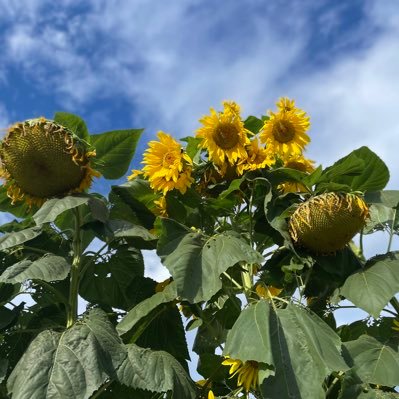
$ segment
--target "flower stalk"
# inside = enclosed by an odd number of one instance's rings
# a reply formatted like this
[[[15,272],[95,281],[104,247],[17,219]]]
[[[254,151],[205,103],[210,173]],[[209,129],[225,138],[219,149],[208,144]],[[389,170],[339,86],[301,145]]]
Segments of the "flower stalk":
[[[79,275],[81,262],[82,248],[82,240],[81,219],[82,219],[79,207],[74,209],[74,222],[75,224],[73,241],[72,245],[73,253],[73,257],[70,278],[69,304],[68,308],[67,323],[67,328],[71,327],[75,322],[77,318],[78,312],[78,302],[79,280]]]

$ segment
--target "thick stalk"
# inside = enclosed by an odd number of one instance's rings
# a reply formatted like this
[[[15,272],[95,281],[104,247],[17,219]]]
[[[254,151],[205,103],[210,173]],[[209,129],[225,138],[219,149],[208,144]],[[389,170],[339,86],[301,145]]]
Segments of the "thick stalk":
[[[73,253],[72,268],[71,266],[70,280],[69,303],[67,319],[67,328],[71,327],[75,322],[77,318],[78,312],[78,300],[79,280],[80,264],[81,264],[82,246],[81,216],[80,212],[79,207],[74,209],[74,219],[75,225],[73,241],[72,245]]]

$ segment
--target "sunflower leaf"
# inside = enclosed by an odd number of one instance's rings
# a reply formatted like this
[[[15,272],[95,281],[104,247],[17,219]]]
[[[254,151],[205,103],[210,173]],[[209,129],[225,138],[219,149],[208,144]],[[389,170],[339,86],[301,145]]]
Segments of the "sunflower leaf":
[[[19,245],[23,243],[31,240],[35,238],[41,234],[41,228],[37,227],[30,228],[11,233],[6,234],[0,237],[0,251],[4,251],[6,249]]]
[[[115,371],[126,357],[126,350],[104,312],[98,309],[93,309],[81,321],[62,333],[48,330],[41,332],[31,343],[9,377],[7,386],[14,399],[40,398],[63,399],[86,399],[106,381],[109,377],[114,375]]]
[[[272,399],[307,398],[321,399],[325,397],[322,385],[324,378],[333,371],[349,369],[340,354],[341,343],[339,338],[331,328],[317,316],[296,305],[289,305],[284,309],[273,310],[268,301],[261,301],[244,309],[227,337],[224,353],[233,359],[252,360],[274,367],[275,376],[269,376],[265,382],[260,381],[260,388],[265,397]]]
[[[375,338],[368,335],[361,335],[357,340],[346,342],[344,345],[353,363],[352,370],[365,382],[387,386],[394,386],[399,385],[399,375],[397,371],[399,368],[399,351],[398,343],[395,344],[388,341],[381,342]]]
[[[119,381],[123,384],[132,387],[158,392],[166,392],[171,391],[174,398],[194,399],[197,397],[193,383],[181,365],[173,356],[166,352],[162,351],[155,351],[141,348],[136,345],[132,344],[128,346],[128,355],[121,365],[118,369],[117,374]]]
[[[213,295],[223,286],[219,275],[242,260],[248,263],[261,263],[265,260],[258,252],[254,250],[243,240],[228,233],[219,234],[208,238],[201,233],[193,231],[170,219],[162,219],[162,225],[163,231],[158,242],[158,254],[161,258],[164,265],[168,269],[176,283],[177,294],[184,299],[192,303],[208,300]]]
[[[86,140],[84,141],[89,141],[89,133],[86,124],[83,119],[76,115],[70,113],[64,112],[56,112],[54,118],[54,122],[55,122],[67,128],[73,132],[77,136],[81,139]]]
[[[36,261],[23,260],[7,268],[0,277],[0,282],[7,283],[21,283],[27,280],[37,279],[48,282],[62,280],[68,276],[70,268],[69,264],[63,257],[47,254]]]
[[[319,183],[328,184],[332,183],[350,187],[352,191],[374,191],[383,189],[389,180],[389,170],[383,161],[373,152],[367,147],[363,146],[336,162],[331,166],[325,169],[318,182]]]
[[[132,158],[135,152],[138,141],[144,129],[130,129],[128,130],[119,130],[107,132],[90,136],[90,142],[96,150],[96,156],[92,162],[96,170],[97,170],[107,179],[117,179],[121,177],[127,172]]]
[[[364,268],[348,277],[339,292],[358,307],[366,311],[374,317],[377,318],[384,307],[388,302],[399,290],[399,252],[394,252],[372,258],[367,262]]]
[[[67,196],[60,199],[56,198],[51,199],[46,201],[40,209],[33,216],[35,221],[38,226],[45,223],[49,223],[54,222],[57,217],[64,212],[68,210],[89,202],[90,196],[78,195],[80,196]]]

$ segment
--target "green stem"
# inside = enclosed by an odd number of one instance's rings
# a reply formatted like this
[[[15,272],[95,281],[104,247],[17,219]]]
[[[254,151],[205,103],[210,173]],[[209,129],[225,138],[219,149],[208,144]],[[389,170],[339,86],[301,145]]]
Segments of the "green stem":
[[[73,258],[72,262],[70,282],[69,301],[68,313],[67,318],[67,328],[71,327],[75,322],[77,318],[78,312],[78,301],[79,279],[80,266],[81,262],[82,248],[82,240],[81,219],[81,215],[79,207],[74,209],[75,223],[74,235],[73,240],[72,246],[73,252]]]
[[[393,220],[392,219],[392,224],[390,228],[390,233],[388,245],[387,252],[389,252],[391,251],[391,247],[394,233],[394,227],[396,216],[396,209],[394,209]]]
[[[363,258],[364,254],[363,236],[364,235],[363,233],[364,229],[362,229],[360,233],[359,244],[359,257]]]
[[[114,381],[113,378],[105,383],[92,395],[90,399],[94,399],[99,397]]]

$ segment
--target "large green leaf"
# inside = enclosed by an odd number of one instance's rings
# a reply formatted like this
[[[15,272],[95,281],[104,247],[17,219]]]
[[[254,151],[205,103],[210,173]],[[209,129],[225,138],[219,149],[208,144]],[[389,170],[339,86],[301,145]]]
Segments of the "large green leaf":
[[[197,398],[194,384],[178,361],[168,353],[163,351],[155,351],[141,348],[136,345],[132,344],[128,346],[128,355],[117,371],[118,380],[123,384],[133,387],[158,392],[172,392],[172,398],[177,399],[193,399]]]
[[[161,258],[163,263],[169,270],[176,284],[177,293],[181,298],[193,303],[209,300],[222,286],[220,275],[229,268],[242,261],[249,263],[261,263],[265,260],[259,253],[254,250],[243,240],[227,233],[217,235],[207,238],[199,232],[195,232],[170,219],[162,219],[163,231],[158,242],[158,254]]]
[[[368,384],[363,382],[352,369],[351,371],[346,372],[343,381],[342,380],[339,394],[338,399],[399,399],[399,394],[394,392],[389,392],[379,389],[374,389]]]
[[[267,378],[262,382],[264,376],[262,368],[259,376],[261,384],[261,391],[265,398],[274,399],[308,398],[321,399],[325,397],[322,385],[323,379],[333,371],[344,370],[348,368],[340,354],[341,341],[331,328],[317,316],[298,306],[289,305],[284,309],[273,310],[268,302],[260,301],[243,311],[227,337],[224,353],[234,359],[247,360],[254,360],[274,367],[275,375]]]
[[[36,279],[48,282],[62,280],[68,276],[70,269],[70,264],[62,257],[51,254],[47,254],[35,261],[23,260],[6,269],[0,277],[0,282],[7,283],[21,283],[27,280],[32,280]]]
[[[344,284],[340,289],[340,293],[357,306],[366,311],[374,317],[377,318],[384,307],[393,296],[399,292],[399,260],[398,253],[389,253],[385,255],[380,255],[370,259],[366,264],[363,270],[355,273],[348,277]]]
[[[92,258],[85,259],[89,264],[81,280],[79,290],[80,295],[86,300],[92,303],[98,303],[126,310],[131,308],[142,295],[142,290],[147,291],[153,287],[150,279],[150,284],[146,284],[144,280],[144,262],[141,252],[133,248],[127,247],[120,248],[104,262],[93,262]],[[139,289],[133,285],[136,278],[139,278],[141,283]]]
[[[109,378],[114,375],[116,370],[126,357],[126,352],[119,337],[103,312],[98,309],[93,309],[82,321],[77,323],[71,328],[62,333],[48,330],[41,333],[34,339],[8,379],[8,387],[13,399],[29,399],[33,398],[48,399],[88,399],[93,392]]]
[[[133,223],[140,224],[149,229],[153,228],[155,217],[154,213],[151,211],[155,208],[154,201],[160,197],[150,187],[148,181],[137,178],[132,181],[118,186],[112,186],[112,189],[109,198],[111,205],[110,217],[113,219],[127,220]]]
[[[142,347],[149,348],[153,350],[162,350],[168,352],[178,360],[187,372],[187,360],[191,360],[188,351],[186,337],[181,315],[177,307],[174,303],[164,304],[159,307],[162,311],[158,312],[155,310],[156,317],[149,316],[150,322],[143,320],[135,327],[134,332],[140,331],[140,335],[134,334],[136,340],[128,342],[135,343]],[[162,334],[158,333],[162,330]]]
[[[353,371],[360,377],[362,381],[374,384],[393,387],[399,385],[399,360],[398,343],[382,342],[368,335],[362,335],[357,340],[346,342],[344,345],[348,351],[353,363]]]
[[[128,130],[120,130],[107,132],[90,136],[90,140],[96,151],[96,156],[93,161],[94,166],[106,179],[117,179],[123,176],[127,171],[136,148],[139,139],[144,129],[130,129]]]
[[[54,122],[55,122],[67,128],[72,131],[75,135],[84,140],[88,142],[89,140],[89,133],[86,125],[83,119],[76,115],[70,113],[64,112],[56,112],[54,118]]]
[[[34,227],[22,230],[17,232],[11,233],[6,234],[0,237],[0,251],[3,251],[9,248],[22,244],[35,238],[41,234],[41,228],[37,227]]]
[[[80,196],[67,196],[60,199],[55,198],[46,201],[40,209],[33,217],[37,225],[54,222],[57,217],[64,212],[68,210],[89,202],[90,197],[88,196],[78,195]]]
[[[384,190],[380,191],[377,191],[369,192],[365,194],[365,201],[369,204],[381,204],[387,207],[394,208],[398,207],[399,201],[399,190]]]
[[[383,161],[373,152],[368,148],[364,146],[355,150],[345,157],[339,160],[333,165],[325,170],[319,180],[319,183],[335,183],[350,186],[351,190],[356,191],[374,191],[383,189],[389,180],[389,170]]]
[[[163,291],[156,293],[150,297],[140,303],[131,309],[123,319],[119,323],[116,328],[119,334],[122,335],[126,333],[132,329],[138,322],[149,314],[160,305],[164,303],[168,303],[173,301],[177,298],[176,287],[174,282],[170,283]]]

